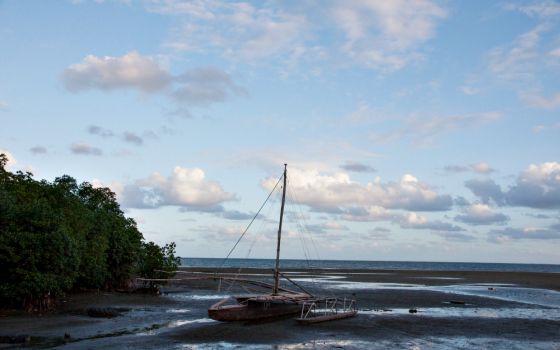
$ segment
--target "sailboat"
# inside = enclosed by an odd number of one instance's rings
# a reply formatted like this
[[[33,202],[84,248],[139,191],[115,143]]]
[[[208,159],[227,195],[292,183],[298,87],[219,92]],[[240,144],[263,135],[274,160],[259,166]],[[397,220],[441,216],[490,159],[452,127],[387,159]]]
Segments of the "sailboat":
[[[319,298],[308,292],[302,287],[282,274],[279,270],[281,238],[286,193],[287,177],[287,164],[284,164],[282,197],[277,240],[275,266],[273,276],[275,284],[271,285],[261,282],[257,282],[262,286],[270,286],[272,290],[270,294],[259,294],[236,296],[224,299],[212,305],[208,310],[208,316],[212,319],[219,321],[251,321],[276,318],[299,314],[298,323],[313,323],[349,317],[356,315],[355,301],[345,300],[343,308],[339,311],[340,301],[336,298]],[[295,291],[280,287],[279,282],[281,275],[302,290],[301,292]]]

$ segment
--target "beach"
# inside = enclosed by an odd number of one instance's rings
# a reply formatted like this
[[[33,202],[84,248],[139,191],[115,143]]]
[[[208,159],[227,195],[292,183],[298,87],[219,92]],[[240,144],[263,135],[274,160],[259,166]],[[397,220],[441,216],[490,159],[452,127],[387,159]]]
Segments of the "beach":
[[[59,347],[65,349],[93,348],[225,349],[233,348],[318,349],[342,348],[347,349],[379,349],[391,347],[414,349],[492,348],[497,349],[556,349],[560,347],[560,274],[531,272],[385,270],[359,269],[287,269],[282,272],[310,292],[319,295],[357,298],[358,316],[349,319],[304,326],[297,324],[293,318],[253,323],[222,323],[208,319],[207,308],[224,297],[248,293],[240,286],[217,282],[203,277],[216,273],[223,276],[270,280],[271,269],[262,269],[208,268],[185,268],[173,278],[179,279],[163,287],[161,296],[106,292],[72,294],[60,301],[58,311],[43,315],[31,315],[13,312],[2,312],[0,319],[0,336],[3,340],[2,347],[13,348],[25,346],[44,347]],[[112,318],[89,317],[87,311],[91,308],[114,308],[120,315]],[[24,343],[8,343],[8,337],[27,336]]]

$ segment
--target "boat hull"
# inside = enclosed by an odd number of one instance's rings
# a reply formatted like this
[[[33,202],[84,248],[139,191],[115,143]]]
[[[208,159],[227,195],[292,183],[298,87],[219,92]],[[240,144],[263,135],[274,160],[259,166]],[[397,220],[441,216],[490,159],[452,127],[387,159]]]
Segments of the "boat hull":
[[[231,322],[234,321],[251,321],[256,320],[276,318],[293,315],[297,314],[301,312],[301,307],[298,303],[286,302],[263,302],[251,301],[240,304],[226,305],[227,299],[225,299],[211,306],[208,310],[208,314],[209,318],[219,321]]]

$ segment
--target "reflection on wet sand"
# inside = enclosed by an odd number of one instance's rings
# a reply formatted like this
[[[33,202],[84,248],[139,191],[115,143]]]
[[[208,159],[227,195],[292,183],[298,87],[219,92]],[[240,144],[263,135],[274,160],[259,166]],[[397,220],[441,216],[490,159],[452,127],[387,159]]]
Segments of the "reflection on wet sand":
[[[291,271],[291,277],[310,290],[327,294],[335,291],[357,296],[360,313],[356,318],[309,326],[300,326],[292,319],[253,324],[216,322],[207,318],[207,308],[214,301],[243,291],[230,286],[218,293],[216,282],[203,280],[163,287],[168,293],[160,297],[114,294],[87,294],[70,296],[59,313],[39,316],[19,314],[0,317],[0,336],[11,334],[26,334],[31,336],[31,344],[42,347],[57,346],[66,349],[97,348],[110,349],[130,348],[195,349],[260,349],[264,348],[285,349],[382,349],[386,348],[427,349],[483,348],[504,349],[556,349],[560,347],[560,287],[557,274],[537,275],[533,279],[529,273],[521,276],[498,274],[438,272],[369,271],[298,271]],[[84,310],[91,306],[127,308],[122,316],[110,319],[95,319],[87,316]],[[266,276],[260,271],[254,271],[253,276]],[[490,277],[495,277],[495,282],[489,281]]]

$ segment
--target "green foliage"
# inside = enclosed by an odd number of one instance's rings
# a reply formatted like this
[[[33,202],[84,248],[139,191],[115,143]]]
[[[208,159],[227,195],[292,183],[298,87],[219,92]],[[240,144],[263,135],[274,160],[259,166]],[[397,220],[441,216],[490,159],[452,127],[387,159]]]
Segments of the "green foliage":
[[[175,250],[176,246],[174,242],[167,244],[163,247],[160,247],[156,244],[152,242],[147,243],[143,243],[142,256],[138,268],[138,272],[140,276],[147,278],[161,279],[170,277],[174,271],[176,271],[180,263],[180,258],[175,256]]]
[[[75,179],[66,175],[55,179],[52,183],[34,180],[31,173],[12,173],[6,170],[7,158],[4,154],[0,155],[0,305],[20,306],[32,310],[49,308],[51,299],[71,289],[90,288],[118,288],[126,285],[137,270],[144,276],[154,276],[154,268],[169,271],[177,268],[178,260],[175,256],[175,244],[171,243],[161,248],[152,242],[144,244],[142,235],[138,230],[135,221],[125,217],[116,200],[115,194],[106,188],[95,188],[89,183],[78,184]]]

